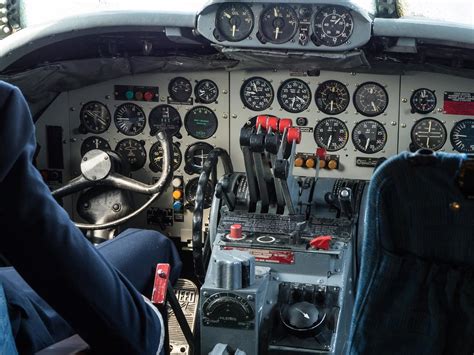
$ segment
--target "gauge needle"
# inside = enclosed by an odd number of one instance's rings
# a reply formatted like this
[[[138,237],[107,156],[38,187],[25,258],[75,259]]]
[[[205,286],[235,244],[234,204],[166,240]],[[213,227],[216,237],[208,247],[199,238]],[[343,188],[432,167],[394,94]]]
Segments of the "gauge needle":
[[[330,135],[327,146],[329,148],[331,144],[332,140],[332,135]]]
[[[295,104],[296,98],[297,97],[293,97],[292,99],[292,103],[291,107],[293,108]]]
[[[255,92],[259,91],[258,90],[257,86],[255,82],[253,82],[252,85],[254,88]]]
[[[370,138],[367,138],[366,145],[365,144],[365,149],[367,152],[370,142]]]
[[[279,27],[276,27],[275,34],[275,40],[279,39],[278,38],[278,34],[279,36],[280,31]]]
[[[330,105],[330,110],[333,111],[334,103],[334,102],[332,99]]]
[[[232,27],[232,37],[235,37],[236,27],[235,23]]]
[[[376,106],[372,100],[371,105],[373,107],[374,111],[378,111]]]
[[[274,16],[277,17],[278,17],[278,11],[276,7],[274,7]]]
[[[297,308],[296,309],[297,311],[301,313],[304,317],[304,318],[308,319],[310,318],[308,314]]]
[[[233,17],[229,14],[225,12],[224,13],[223,12],[224,16],[230,19]]]

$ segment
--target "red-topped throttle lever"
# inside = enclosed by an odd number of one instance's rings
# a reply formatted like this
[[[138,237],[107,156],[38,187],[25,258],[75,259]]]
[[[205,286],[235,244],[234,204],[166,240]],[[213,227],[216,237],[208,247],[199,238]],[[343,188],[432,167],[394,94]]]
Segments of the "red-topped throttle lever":
[[[288,143],[292,144],[294,141],[297,145],[298,144],[301,142],[301,131],[299,128],[291,127],[289,127],[287,133],[287,139]]]

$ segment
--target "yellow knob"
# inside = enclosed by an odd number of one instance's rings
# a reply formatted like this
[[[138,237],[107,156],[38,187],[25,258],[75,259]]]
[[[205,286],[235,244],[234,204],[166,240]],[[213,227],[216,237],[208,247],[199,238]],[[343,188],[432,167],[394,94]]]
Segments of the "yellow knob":
[[[320,169],[324,169],[326,166],[326,161],[324,160],[320,160],[319,163]]]
[[[338,164],[336,160],[330,160],[328,163],[328,168],[331,170],[333,170],[337,168]]]
[[[297,157],[294,162],[294,166],[297,167],[302,167],[304,162],[304,159],[301,157]]]
[[[182,199],[181,198],[183,195],[181,190],[176,190],[174,191],[173,192],[173,198],[176,200]]]
[[[314,159],[312,158],[308,158],[305,163],[306,167],[309,168],[314,168],[316,163]]]

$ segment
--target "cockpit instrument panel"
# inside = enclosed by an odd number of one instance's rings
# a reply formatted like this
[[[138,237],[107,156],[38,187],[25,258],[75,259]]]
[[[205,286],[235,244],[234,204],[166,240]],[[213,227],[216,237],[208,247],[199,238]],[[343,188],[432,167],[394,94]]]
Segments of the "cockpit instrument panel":
[[[291,2],[284,4],[267,1],[255,2],[231,2],[215,1],[207,6],[198,14],[197,25],[197,32],[212,42],[228,47],[268,49],[333,51],[345,51],[361,47],[369,41],[371,36],[371,19],[366,11],[351,3],[342,5],[320,4],[302,4]]]

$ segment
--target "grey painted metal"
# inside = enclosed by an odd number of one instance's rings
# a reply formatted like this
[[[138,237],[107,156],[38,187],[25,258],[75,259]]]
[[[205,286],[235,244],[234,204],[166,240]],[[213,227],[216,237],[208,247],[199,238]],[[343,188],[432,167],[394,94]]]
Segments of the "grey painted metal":
[[[102,12],[95,12],[64,18],[53,23],[33,26],[21,30],[6,38],[0,42],[0,72],[22,57],[45,46],[60,42],[67,39],[71,39],[93,34],[96,35],[120,31],[135,32],[147,30],[159,31],[164,31],[166,27],[179,27],[194,28],[196,13],[192,12],[142,11],[104,11]]]
[[[375,18],[373,22],[373,36],[398,37],[404,37],[431,40],[434,42],[447,42],[457,46],[467,45],[470,49],[474,44],[474,24],[470,25],[451,22],[446,22],[434,20],[415,18],[385,19],[380,18]]]
[[[111,171],[112,165],[111,160],[106,152],[98,149],[93,149],[85,154],[82,160],[81,167],[81,171],[83,176],[88,180],[95,181],[104,179],[108,176]]]

